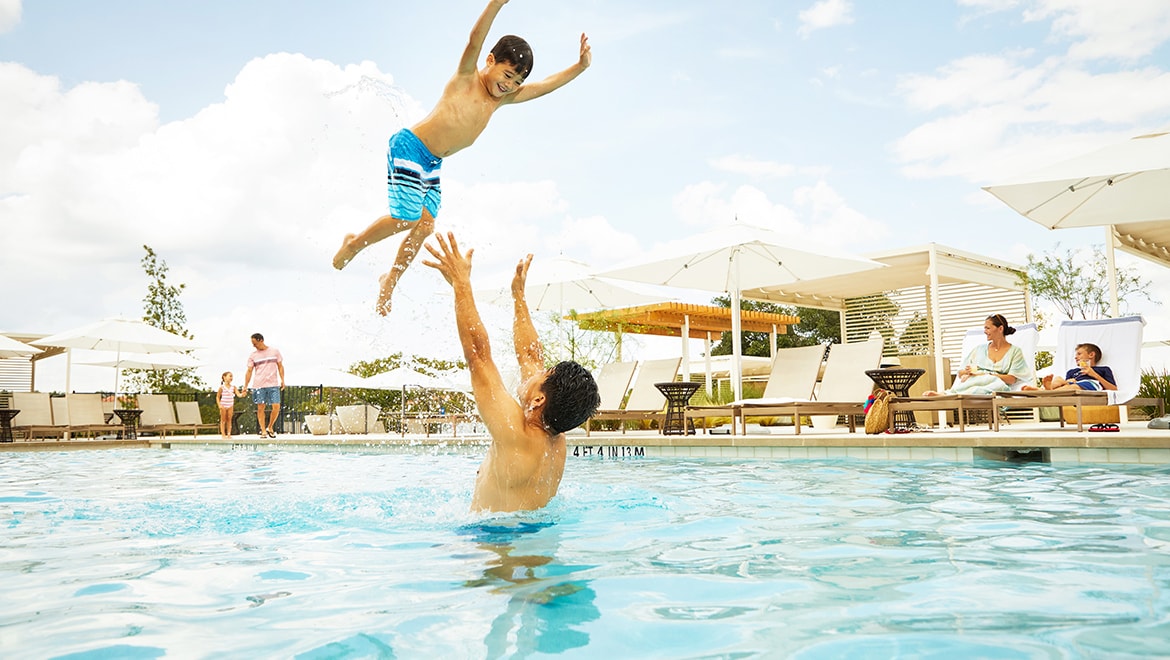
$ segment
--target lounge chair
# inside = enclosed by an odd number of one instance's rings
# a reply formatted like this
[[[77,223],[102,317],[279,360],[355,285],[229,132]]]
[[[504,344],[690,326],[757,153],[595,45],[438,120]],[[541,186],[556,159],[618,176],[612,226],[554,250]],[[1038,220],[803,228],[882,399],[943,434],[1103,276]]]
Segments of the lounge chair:
[[[757,404],[746,403],[740,406],[740,418],[742,431],[746,434],[746,419],[750,416],[792,416],[795,433],[799,435],[802,427],[801,418],[805,415],[812,416],[813,425],[819,428],[831,428],[836,425],[837,416],[846,415],[850,433],[856,430],[855,416],[863,414],[866,400],[873,389],[873,383],[864,372],[869,369],[878,368],[882,350],[882,340],[876,339],[863,342],[831,345],[820,385],[815,394],[815,400],[772,404],[765,403]],[[827,416],[818,420],[817,416]]]
[[[951,394],[941,393],[932,397],[890,397],[889,402],[890,413],[908,411],[954,411],[960,431],[964,431],[970,411],[986,411],[988,428],[994,428],[994,418],[992,411],[994,404],[994,396],[990,394]],[[1020,347],[1029,365],[1034,365],[1039,338],[1038,326],[1034,323],[1027,323],[1016,327],[1016,332],[1010,336],[1008,342]],[[963,361],[978,346],[988,341],[982,327],[969,329],[964,336],[961,352]],[[1032,380],[1018,380],[1009,387],[1013,391],[1020,391],[1024,386],[1033,384]]]
[[[621,409],[637,366],[638,362],[611,362],[602,366],[595,375],[595,381],[597,385],[600,402],[598,407],[599,411],[611,411]],[[590,426],[587,421],[585,428],[588,436]]]
[[[778,349],[774,355],[765,389],[761,397],[736,401],[723,405],[701,406],[688,406],[685,412],[686,420],[700,419],[705,430],[707,418],[724,416],[732,418],[731,433],[735,433],[735,421],[744,405],[777,404],[811,400],[825,355],[826,347],[819,345]]]
[[[346,434],[367,434],[371,432],[384,433],[386,429],[380,420],[381,410],[374,406],[365,403],[364,405],[353,405],[337,406],[335,410],[341,431]]]
[[[589,420],[617,420],[621,421],[634,420],[665,420],[666,397],[653,385],[658,382],[674,382],[681,364],[681,358],[667,358],[669,359],[648,360],[641,362],[634,378],[629,397],[624,408],[608,409],[599,409]],[[622,433],[626,432],[623,425]]]
[[[27,392],[13,392],[12,397],[12,407],[20,411],[11,421],[14,434],[20,434],[30,440],[36,437],[54,437],[61,440],[69,429],[67,423],[55,424],[52,414],[52,406],[49,393]]]
[[[1074,408],[1078,431],[1083,431],[1083,415],[1085,406],[1115,406],[1131,404],[1147,405],[1160,403],[1153,400],[1136,398],[1141,382],[1141,369],[1140,354],[1145,321],[1140,315],[1112,319],[1063,321],[1058,328],[1058,341],[1053,367],[1053,372],[1062,375],[1073,366],[1075,346],[1082,343],[1095,343],[1102,351],[1102,364],[1110,366],[1116,379],[1117,391],[1060,390],[1039,390],[1015,391],[996,394],[994,424],[998,430],[999,406],[1028,407],[1070,406]],[[1066,424],[1062,415],[1060,421],[1062,427]]]
[[[102,406],[102,397],[99,393],[85,394],[69,393],[65,398],[69,416],[69,429],[71,433],[110,434],[115,434],[122,430],[120,426],[107,424]]]
[[[177,430],[190,430],[196,437],[201,430],[215,430],[219,428],[219,423],[203,423],[202,414],[197,401],[179,401],[174,403],[177,421],[176,425],[183,428]]]
[[[52,417],[54,425],[60,426],[64,426],[66,431],[71,431],[70,424],[71,421],[69,413],[68,403],[66,397],[50,397],[50,404],[52,411]]]
[[[168,433],[191,429],[190,426],[177,423],[174,412],[174,408],[167,396],[162,394],[137,394],[138,407],[143,411],[139,421],[138,433],[154,433],[164,438]]]

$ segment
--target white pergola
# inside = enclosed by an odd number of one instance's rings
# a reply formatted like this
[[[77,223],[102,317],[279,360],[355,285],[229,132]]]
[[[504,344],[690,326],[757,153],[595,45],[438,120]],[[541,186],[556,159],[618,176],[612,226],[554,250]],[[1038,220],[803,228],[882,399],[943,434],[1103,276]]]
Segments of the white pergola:
[[[902,331],[916,320],[920,323],[925,316],[927,351],[934,358],[935,373],[942,374],[944,359],[961,360],[962,337],[969,328],[981,326],[987,316],[1000,312],[1014,324],[1033,321],[1029,297],[1019,279],[1024,269],[1019,265],[937,244],[930,244],[862,255],[889,267],[856,274],[801,282],[780,286],[768,286],[743,291],[744,298],[808,307],[835,310],[840,313],[843,337],[864,341],[876,327],[877,320],[868,305],[876,299],[895,302],[899,311],[890,321],[895,331]]]

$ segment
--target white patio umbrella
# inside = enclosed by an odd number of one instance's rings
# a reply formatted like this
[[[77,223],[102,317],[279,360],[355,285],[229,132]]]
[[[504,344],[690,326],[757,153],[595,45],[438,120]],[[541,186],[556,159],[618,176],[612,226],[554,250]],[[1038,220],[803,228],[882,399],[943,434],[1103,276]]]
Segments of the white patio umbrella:
[[[192,356],[182,353],[169,352],[165,353],[117,353],[113,358],[81,361],[77,363],[88,366],[115,367],[114,393],[117,392],[121,371],[126,368],[159,371],[163,370],[193,368],[201,366],[201,362]]]
[[[983,188],[1029,219],[1049,228],[1104,226],[1107,230],[1106,244],[1111,292],[1112,315],[1117,317],[1116,271],[1113,256],[1115,226],[1126,225],[1126,234],[1150,234],[1165,235],[1170,221],[1170,131],[1144,135],[1016,177],[1008,181]],[[1139,254],[1149,257],[1150,251],[1142,250]],[[1153,259],[1166,265],[1166,259]]]
[[[66,391],[69,391],[72,362],[71,349],[103,350],[114,352],[119,362],[121,353],[149,353],[183,351],[198,348],[191,340],[149,325],[142,321],[119,318],[110,318],[49,336],[33,342],[34,345],[67,348]],[[115,393],[117,389],[117,378],[116,374]]]
[[[362,379],[365,383],[364,387],[375,389],[401,389],[400,410],[400,422],[405,429],[405,413],[406,391],[407,387],[416,387],[426,389],[446,389],[444,380],[419,372],[404,366],[400,366],[394,369]]]
[[[288,374],[286,378],[287,382],[300,385],[345,388],[358,388],[369,387],[363,378],[354,374],[333,368],[311,367],[307,368],[299,368]]]
[[[194,368],[202,366],[202,362],[193,356],[182,353],[169,352],[165,353],[122,353],[114,357],[107,359],[102,358],[79,361],[78,364],[94,366],[139,369],[148,370],[161,370]]]
[[[4,335],[0,335],[0,358],[8,358],[25,357],[34,355],[43,352],[42,350],[11,338]]]
[[[603,276],[669,286],[728,293],[731,297],[733,349],[731,380],[735,399],[742,399],[742,370],[740,293],[743,289],[767,286],[860,272],[886,266],[875,261],[844,255],[830,255],[808,251],[791,245],[800,240],[761,228],[736,222],[681,241],[663,251],[672,255],[639,264],[599,273]]]
[[[586,263],[562,256],[549,259],[534,258],[526,280],[525,297],[530,310],[565,312],[572,310],[595,310],[646,304],[664,301],[668,297],[636,291],[620,284],[594,275],[591,267]],[[494,304],[510,304],[512,299],[510,285],[484,292],[487,302]]]

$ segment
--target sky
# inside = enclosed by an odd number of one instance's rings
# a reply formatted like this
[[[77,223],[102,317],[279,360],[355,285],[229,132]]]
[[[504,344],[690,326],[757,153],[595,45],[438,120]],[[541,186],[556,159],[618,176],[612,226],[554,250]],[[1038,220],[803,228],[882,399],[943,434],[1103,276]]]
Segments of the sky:
[[[576,80],[545,98],[501,109],[475,144],[442,163],[443,205],[436,225],[475,249],[475,286],[503,285],[517,258],[567,256],[601,269],[634,259],[670,241],[737,220],[788,233],[796,244],[857,254],[937,243],[1021,264],[1032,254],[1104,243],[1102,228],[1049,231],[1019,216],[980,187],[1144,133],[1170,129],[1170,8],[1164,0],[885,0],[740,0],[732,5],[691,0],[513,0],[501,9],[486,44],[509,32],[526,37],[535,53],[534,81],[575,63],[580,33],[588,33],[594,65]],[[254,331],[284,353],[287,373],[338,367],[400,351],[450,359],[460,357],[449,287],[419,261],[402,278],[388,319],[374,313],[378,277],[393,262],[397,239],[370,247],[341,273],[329,265],[343,235],[361,229],[384,211],[386,138],[426,116],[449,79],[484,2],[244,0],[162,3],[151,0],[0,0],[0,279],[5,285],[0,332],[54,333],[110,316],[140,317],[147,281],[139,263],[148,244],[169,266],[171,283],[184,283],[183,304],[211,387],[226,369],[241,375]],[[1138,269],[1159,301],[1170,291],[1170,270],[1120,253],[1118,263]],[[1147,315],[1147,338],[1170,339],[1170,309],[1140,300],[1128,308]],[[64,361],[56,357],[38,366],[38,389],[63,389]],[[73,389],[109,388],[111,369],[75,369]],[[507,309],[484,312],[500,352],[507,350]],[[679,349],[648,341],[627,345],[628,359]]]

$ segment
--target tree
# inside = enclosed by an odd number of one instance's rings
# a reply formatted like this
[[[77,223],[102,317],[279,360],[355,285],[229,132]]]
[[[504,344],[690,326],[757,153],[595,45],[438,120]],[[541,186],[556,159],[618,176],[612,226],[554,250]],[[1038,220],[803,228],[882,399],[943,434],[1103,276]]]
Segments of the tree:
[[[140,262],[148,279],[147,293],[144,299],[144,312],[143,319],[147,324],[188,339],[194,339],[193,335],[184,327],[187,321],[180,296],[186,285],[182,283],[174,285],[167,282],[169,268],[166,262],[160,258],[150,246],[143,244],[146,254]],[[147,370],[129,369],[125,371],[128,386],[142,392],[190,392],[204,390],[206,386],[193,368],[163,370]]]
[[[741,300],[741,309],[800,317],[800,323],[788,327],[788,333],[777,335],[777,344],[782,348],[840,342],[840,321],[838,312],[830,310],[788,306],[771,303],[747,300]],[[744,332],[741,347],[742,355],[770,357],[771,351],[769,347],[770,333],[764,332]],[[711,355],[728,355],[732,353],[731,332],[723,332],[718,344],[712,345]],[[724,295],[712,299],[712,305],[730,308],[730,296]]]
[[[1108,317],[1110,310],[1107,259],[1101,246],[1094,246],[1089,250],[1061,249],[1058,243],[1056,248],[1040,257],[1028,254],[1026,272],[1019,277],[1020,284],[1027,287],[1034,299],[1051,302],[1068,319],[1094,319]],[[1119,267],[1116,270],[1119,307],[1124,309],[1127,302],[1136,295],[1151,301],[1147,292],[1149,284],[1131,268]]]
[[[562,361],[569,360],[576,361],[587,369],[594,370],[606,363],[616,360],[620,340],[615,332],[584,330],[578,325],[576,312],[571,311],[566,319],[558,312],[550,312],[544,318],[536,317],[539,338],[544,348],[544,358],[546,366],[550,367]]]

